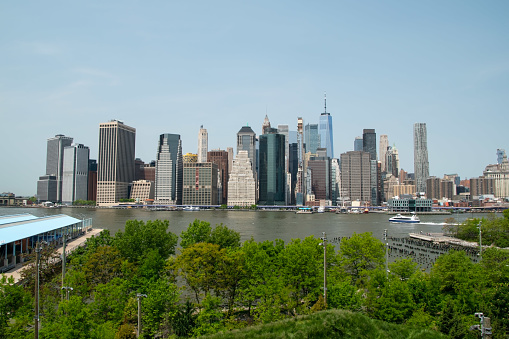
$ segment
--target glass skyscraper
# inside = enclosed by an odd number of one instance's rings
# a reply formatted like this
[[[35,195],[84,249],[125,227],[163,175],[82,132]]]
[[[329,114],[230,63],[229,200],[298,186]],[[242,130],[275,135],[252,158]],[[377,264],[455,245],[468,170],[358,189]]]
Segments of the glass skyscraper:
[[[325,101],[324,112],[320,114],[319,127],[320,142],[321,148],[327,148],[327,155],[330,159],[334,158],[333,143],[333,136],[332,117],[330,113],[326,112],[326,96]]]
[[[177,134],[161,134],[159,138],[156,159],[155,190],[155,197],[156,203],[163,204],[182,204],[183,167],[181,136]]]
[[[277,133],[275,129],[267,134],[260,135],[259,140],[259,188],[259,205],[285,205],[285,187],[286,183],[285,162],[285,135]]]
[[[316,154],[316,150],[321,147],[320,140],[320,135],[318,131],[318,124],[307,124],[305,127],[305,138],[306,152],[310,152],[314,154]]]

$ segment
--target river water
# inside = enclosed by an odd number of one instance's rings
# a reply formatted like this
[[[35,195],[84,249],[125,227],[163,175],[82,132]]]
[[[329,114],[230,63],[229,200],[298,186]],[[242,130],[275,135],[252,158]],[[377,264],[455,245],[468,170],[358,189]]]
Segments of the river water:
[[[29,213],[36,216],[44,216],[58,214],[65,214],[79,219],[92,217],[94,228],[109,229],[112,235],[123,229],[127,220],[135,219],[144,221],[151,220],[169,220],[169,230],[179,236],[188,226],[195,219],[207,221],[213,226],[222,223],[228,227],[240,233],[242,242],[252,237],[256,241],[282,239],[287,243],[294,238],[304,238],[311,235],[322,237],[322,232],[326,232],[328,240],[332,242],[339,237],[348,237],[355,233],[371,232],[377,239],[383,239],[384,228],[390,237],[406,237],[410,233],[433,233],[442,232],[442,223],[448,218],[452,217],[460,222],[472,217],[481,218],[484,214],[473,214],[468,213],[447,215],[420,215],[421,224],[388,223],[389,215],[382,213],[354,214],[317,213],[313,214],[298,214],[294,212],[276,211],[230,211],[220,210],[184,211],[149,211],[141,209],[70,208],[26,208],[0,207],[0,215],[9,215],[23,213]]]

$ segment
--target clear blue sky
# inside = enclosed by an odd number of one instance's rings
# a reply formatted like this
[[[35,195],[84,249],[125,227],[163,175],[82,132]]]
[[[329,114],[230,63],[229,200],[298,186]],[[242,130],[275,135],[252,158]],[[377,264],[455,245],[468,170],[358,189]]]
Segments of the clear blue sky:
[[[209,130],[209,148],[235,147],[237,131],[248,122],[258,135],[266,112],[273,125],[288,124],[295,131],[299,115],[308,123],[317,123],[323,108],[323,93],[327,91],[327,109],[333,116],[335,156],[353,149],[353,140],[366,128],[375,128],[377,135],[388,134],[390,143],[398,146],[402,169],[413,172],[413,122],[427,122],[430,174],[458,173],[462,178],[479,176],[487,164],[496,163],[496,148],[509,149],[507,132],[509,99],[509,1],[109,1],[50,1],[3,1],[0,5],[0,114],[1,147],[0,192],[12,192],[18,195],[35,195],[38,176],[45,174],[46,140],[56,134],[64,134],[91,148],[91,158],[97,158],[99,123],[118,118],[136,129],[136,156],[147,162],[155,158],[158,134],[181,133],[184,152],[197,152],[197,138],[200,124]]]

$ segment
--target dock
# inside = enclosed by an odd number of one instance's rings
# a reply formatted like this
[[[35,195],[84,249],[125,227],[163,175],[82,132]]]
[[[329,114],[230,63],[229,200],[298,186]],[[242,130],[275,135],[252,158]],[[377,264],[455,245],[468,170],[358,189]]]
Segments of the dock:
[[[478,248],[478,243],[465,241],[460,239],[449,236],[444,235],[444,233],[409,233],[409,237],[412,238],[434,243],[443,243],[456,246],[460,246],[474,248]]]

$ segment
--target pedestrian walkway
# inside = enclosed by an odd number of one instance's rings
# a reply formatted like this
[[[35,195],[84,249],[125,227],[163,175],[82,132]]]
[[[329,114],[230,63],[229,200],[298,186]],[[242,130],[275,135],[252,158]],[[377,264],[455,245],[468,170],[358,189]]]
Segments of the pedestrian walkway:
[[[100,233],[104,229],[97,229],[93,228],[88,230],[85,234],[74,239],[66,244],[66,256],[70,255],[75,249],[84,245],[87,239],[91,238]],[[21,273],[25,265],[22,262],[13,269],[7,272],[2,274],[8,278],[13,277],[14,279],[14,283],[18,283],[21,277]],[[59,262],[61,261],[63,250],[62,246],[56,249],[57,253],[59,256],[56,261]]]

